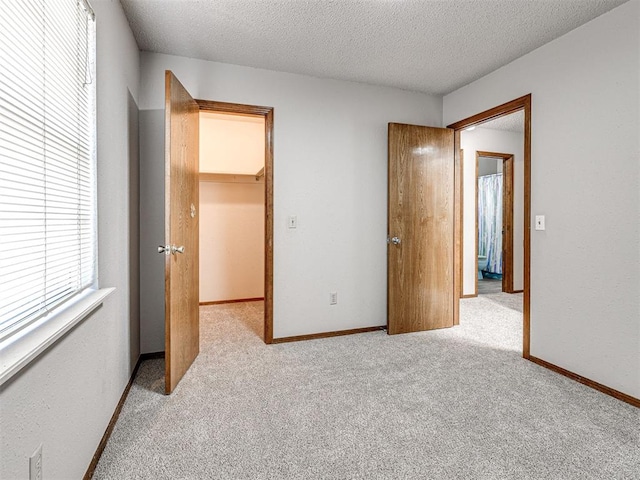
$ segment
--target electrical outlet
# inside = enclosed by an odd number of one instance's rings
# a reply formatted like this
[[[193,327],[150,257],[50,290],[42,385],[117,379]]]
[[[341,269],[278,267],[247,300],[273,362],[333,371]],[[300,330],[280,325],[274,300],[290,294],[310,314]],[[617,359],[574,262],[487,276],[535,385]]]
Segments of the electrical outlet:
[[[331,292],[330,295],[330,304],[332,305],[336,305],[337,303],[337,292]]]
[[[29,480],[42,480],[43,477],[42,472],[42,444],[40,444],[36,450],[29,459]]]

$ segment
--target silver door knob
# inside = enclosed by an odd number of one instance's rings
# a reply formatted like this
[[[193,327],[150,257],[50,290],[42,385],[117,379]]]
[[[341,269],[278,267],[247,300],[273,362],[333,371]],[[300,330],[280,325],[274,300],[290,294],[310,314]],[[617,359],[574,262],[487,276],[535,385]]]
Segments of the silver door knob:
[[[178,247],[175,245],[167,245],[165,246],[161,245],[157,248],[158,253],[164,253],[165,255],[169,255],[179,253],[184,253],[185,247],[183,246]]]
[[[393,243],[395,245],[399,245],[401,243],[401,239],[397,237],[393,237],[392,239],[391,237],[391,243]]]

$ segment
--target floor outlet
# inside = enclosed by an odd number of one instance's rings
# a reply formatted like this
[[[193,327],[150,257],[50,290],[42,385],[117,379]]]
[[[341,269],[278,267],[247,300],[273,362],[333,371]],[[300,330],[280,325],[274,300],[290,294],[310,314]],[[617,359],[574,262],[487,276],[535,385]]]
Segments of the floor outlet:
[[[332,305],[336,305],[337,303],[337,292],[331,292],[330,295],[330,304]]]
[[[42,480],[43,477],[42,472],[42,444],[40,444],[36,450],[29,459],[29,480]]]

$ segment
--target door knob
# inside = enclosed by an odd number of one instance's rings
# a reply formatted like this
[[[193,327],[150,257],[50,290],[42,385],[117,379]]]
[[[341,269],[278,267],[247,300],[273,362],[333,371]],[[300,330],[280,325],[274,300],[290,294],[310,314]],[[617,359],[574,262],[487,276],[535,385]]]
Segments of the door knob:
[[[161,245],[157,248],[158,253],[164,253],[165,255],[169,255],[179,253],[184,253],[185,247],[183,246],[178,247],[174,245],[167,245],[165,246]]]
[[[401,243],[401,239],[397,237],[393,237],[392,239],[391,237],[391,243],[393,243],[395,245],[399,245]]]

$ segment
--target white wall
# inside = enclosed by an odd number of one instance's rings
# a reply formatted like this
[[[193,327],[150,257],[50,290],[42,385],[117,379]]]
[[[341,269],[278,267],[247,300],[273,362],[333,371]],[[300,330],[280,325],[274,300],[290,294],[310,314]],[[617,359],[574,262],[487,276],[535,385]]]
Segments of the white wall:
[[[395,89],[295,75],[173,56],[142,52],[141,61],[141,164],[152,171],[162,169],[163,130],[161,121],[164,102],[164,69],[170,69],[196,98],[274,107],[274,338],[381,325],[386,324],[386,258],[387,122],[399,122],[441,126],[441,98]],[[144,258],[142,275],[152,280],[148,285],[143,281],[143,303],[148,307],[142,311],[143,351],[163,350],[164,324],[162,309],[163,275],[152,277],[163,258]],[[151,245],[163,244],[162,224],[148,223],[143,227],[153,238]],[[148,204],[145,216],[156,219],[162,206],[162,198]],[[298,229],[287,229],[287,215],[297,215]],[[329,306],[330,291],[338,291],[338,305]],[[154,188],[159,189],[162,184],[159,178]]]
[[[200,267],[200,302],[205,302],[252,298],[264,297],[264,222],[265,214],[264,201],[265,197],[264,182],[238,183],[225,183],[206,181],[200,181],[200,230],[199,237],[200,253],[199,257]],[[262,145],[264,149],[264,133]]]
[[[476,151],[486,151],[496,153],[508,153],[514,155],[514,239],[513,243],[514,263],[514,290],[523,290],[523,273],[524,251],[523,247],[524,233],[524,172],[523,165],[524,143],[524,134],[484,128],[477,128],[474,130],[461,132],[461,147],[464,151],[463,182],[463,290],[463,295],[471,295],[475,293],[475,279],[478,273],[475,266],[476,244],[476,226],[475,222],[476,208],[475,200],[477,184],[476,171]]]
[[[264,117],[241,115],[222,114],[201,110],[199,118],[199,147],[200,159],[199,166],[200,172],[226,173],[237,174],[256,174],[264,167],[265,159],[265,121]]]
[[[546,214],[546,231],[531,230],[531,354],[573,372],[633,396],[640,397],[640,156],[639,152],[640,66],[640,1],[631,1],[444,98],[444,123],[449,124],[525,94],[532,93],[532,215]]]
[[[503,163],[501,158],[487,157],[478,157],[478,177],[500,173],[502,173],[503,166],[502,163]]]
[[[93,0],[97,19],[98,172],[99,281],[102,287],[115,286],[116,290],[95,313],[86,319],[14,378],[0,388],[0,479],[28,479],[28,459],[39,444],[43,442],[43,471],[45,480],[81,478],[86,470],[124,389],[139,353],[137,306],[137,198],[137,105],[139,74],[139,53],[119,3],[110,1]]]
[[[164,293],[164,279],[165,271],[163,257],[157,253],[157,246],[166,245],[164,235],[164,184],[165,180],[164,145],[161,141],[146,141],[146,139],[156,137],[158,131],[164,131],[164,110],[145,110],[141,109],[139,119],[140,151],[140,348],[142,353],[164,352],[164,320],[165,316]],[[149,328],[149,325],[162,325],[161,328]]]

